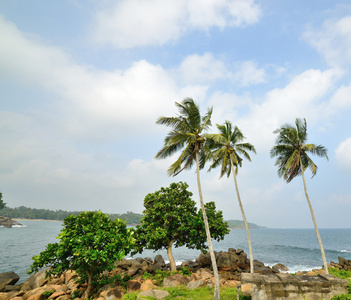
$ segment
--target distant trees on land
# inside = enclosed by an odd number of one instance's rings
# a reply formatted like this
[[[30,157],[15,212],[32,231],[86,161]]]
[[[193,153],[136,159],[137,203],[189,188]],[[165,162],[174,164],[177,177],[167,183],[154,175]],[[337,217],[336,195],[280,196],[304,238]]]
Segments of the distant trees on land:
[[[72,211],[54,210],[42,209],[30,208],[23,206],[19,206],[21,207],[13,208],[5,207],[0,211],[0,215],[12,218],[27,219],[33,219],[54,220],[58,220],[62,221],[67,217],[71,215],[76,216],[82,212],[76,211]],[[109,217],[113,220],[118,219],[125,220],[128,225],[133,224],[138,224],[142,218],[142,214],[139,214],[128,211],[127,213],[119,214],[109,214]]]
[[[0,210],[4,208],[6,205],[7,204],[3,202],[2,198],[2,194],[0,191]]]

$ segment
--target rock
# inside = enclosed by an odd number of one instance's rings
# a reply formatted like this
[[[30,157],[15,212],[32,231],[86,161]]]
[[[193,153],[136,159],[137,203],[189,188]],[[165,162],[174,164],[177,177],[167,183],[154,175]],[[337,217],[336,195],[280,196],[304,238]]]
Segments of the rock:
[[[289,271],[289,269],[284,265],[280,263],[276,264],[271,268],[274,270],[274,271],[278,273],[282,271],[285,272]]]
[[[161,290],[151,290],[147,291],[144,291],[138,294],[137,298],[140,299],[146,299],[148,297],[152,297],[158,299],[164,299],[169,295],[170,295],[167,291]]]
[[[189,281],[187,277],[181,274],[174,274],[164,279],[163,283],[163,287],[174,287],[182,285],[187,285]]]
[[[107,300],[122,299],[124,295],[124,293],[122,289],[120,288],[113,288],[115,289],[108,290],[105,296],[105,299]]]
[[[205,286],[205,282],[201,279],[196,281],[191,281],[187,284],[187,288],[192,290],[193,289]]]
[[[14,285],[20,278],[17,274],[11,271],[12,272],[8,272],[0,273],[0,292],[4,291],[6,286],[10,285]]]
[[[153,284],[153,283],[150,279],[146,279],[144,283],[142,283],[141,287],[141,291],[153,290],[153,289],[157,288],[157,286]]]
[[[50,299],[54,299],[64,295],[66,295],[66,293],[62,291],[57,291],[53,293],[49,298]]]
[[[7,228],[10,228],[15,225],[23,225],[19,223],[18,222],[13,220],[8,217],[6,217],[0,216],[0,226]]]
[[[133,292],[140,291],[141,285],[141,283],[136,280],[129,280],[127,283],[127,292],[130,293],[128,292]]]
[[[155,256],[154,263],[156,265],[165,266],[165,262],[162,256],[158,254],[158,255]]]
[[[239,261],[239,259],[238,255],[237,255],[232,252],[224,252],[224,253],[220,255],[217,261],[217,264],[218,268],[226,268],[233,269],[238,266],[237,265]]]
[[[197,262],[200,268],[206,267],[210,267],[212,264],[210,256],[210,254],[209,252],[205,253],[207,254],[201,253],[197,259],[196,257],[196,262]]]
[[[8,300],[9,298],[8,294],[6,293],[4,293],[0,292],[0,300]]]
[[[41,286],[46,280],[46,271],[49,269],[47,268],[33,274],[27,279],[22,286],[21,290],[24,291],[29,291],[37,288]]]

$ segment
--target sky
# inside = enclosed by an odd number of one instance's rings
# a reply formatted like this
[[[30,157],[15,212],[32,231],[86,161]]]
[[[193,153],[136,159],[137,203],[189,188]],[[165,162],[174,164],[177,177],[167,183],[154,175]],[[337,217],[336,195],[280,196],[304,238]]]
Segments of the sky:
[[[270,158],[270,150],[275,144],[276,135],[272,132],[286,123],[293,124],[296,118],[307,118],[308,142],[327,147],[329,160],[318,157],[313,158],[318,167],[317,175],[311,179],[311,172],[306,172],[307,186],[319,228],[351,228],[351,4],[349,0],[261,0],[86,0],[36,1],[0,0],[0,190],[8,207],[22,206],[58,210],[101,210],[106,213],[143,212],[143,197],[173,182],[186,181],[196,203],[198,199],[195,169],[182,172],[176,177],[167,177],[167,169],[178,156],[163,160],[154,160],[155,154],[159,151],[170,128],[155,123],[159,116],[175,116],[179,113],[174,103],[189,97],[195,99],[203,115],[209,107],[213,107],[211,133],[217,132],[216,124],[229,120],[241,130],[249,143],[255,146],[257,154],[251,154],[252,161],[245,160],[238,173],[238,184],[248,222],[272,228],[314,228],[305,197],[301,175],[289,183],[278,177],[274,159]],[[219,168],[208,172],[206,167],[200,173],[205,202],[214,201],[226,219],[242,219],[232,177],[219,179]]]

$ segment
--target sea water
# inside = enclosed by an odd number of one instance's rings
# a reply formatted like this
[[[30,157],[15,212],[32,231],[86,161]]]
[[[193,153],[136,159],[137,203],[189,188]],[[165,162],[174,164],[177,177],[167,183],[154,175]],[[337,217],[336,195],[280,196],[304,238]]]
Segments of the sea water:
[[[264,263],[268,266],[272,266],[277,263],[281,263],[287,266],[291,272],[311,270],[315,268],[321,268],[323,264],[319,247],[314,229],[255,229],[250,231],[254,258]],[[62,222],[42,221],[19,221],[25,226],[21,227],[5,228],[0,227],[0,273],[4,272],[13,271],[20,276],[20,283],[25,281],[30,276],[26,273],[32,263],[32,257],[43,251],[48,243],[54,243],[58,241],[56,238],[62,228]],[[325,251],[327,262],[333,261],[338,262],[338,256],[351,260],[351,229],[319,229]],[[242,249],[249,255],[245,230],[236,229],[230,231],[223,241],[213,243],[215,251],[226,251],[230,248]],[[200,255],[200,250],[192,250],[185,247],[172,249],[177,264],[187,260],[193,260]],[[167,263],[168,260],[166,250],[156,251],[146,250],[141,254],[133,256],[149,257],[154,258],[156,254],[161,254]]]

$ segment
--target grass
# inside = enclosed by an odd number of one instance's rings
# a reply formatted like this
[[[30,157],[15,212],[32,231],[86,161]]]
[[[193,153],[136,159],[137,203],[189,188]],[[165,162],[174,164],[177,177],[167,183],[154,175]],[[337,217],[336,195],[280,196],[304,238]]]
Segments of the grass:
[[[351,300],[351,271],[341,270],[339,270],[335,268],[329,268],[329,273],[332,274],[337,277],[348,280],[349,284],[347,286],[348,290],[348,294],[343,294],[335,296],[330,300]]]
[[[204,287],[191,290],[184,287],[174,287],[170,288],[161,288],[171,294],[164,299],[169,300],[174,299],[181,300],[195,300],[199,299],[204,300],[212,300],[213,298],[214,288]],[[221,290],[221,300],[230,300],[237,299],[237,288],[229,288],[223,287],[219,290]],[[129,293],[124,296],[123,300],[136,300],[139,292],[134,293]],[[248,300],[252,297],[244,296],[240,296],[239,300]],[[154,297],[149,299],[155,299]]]

